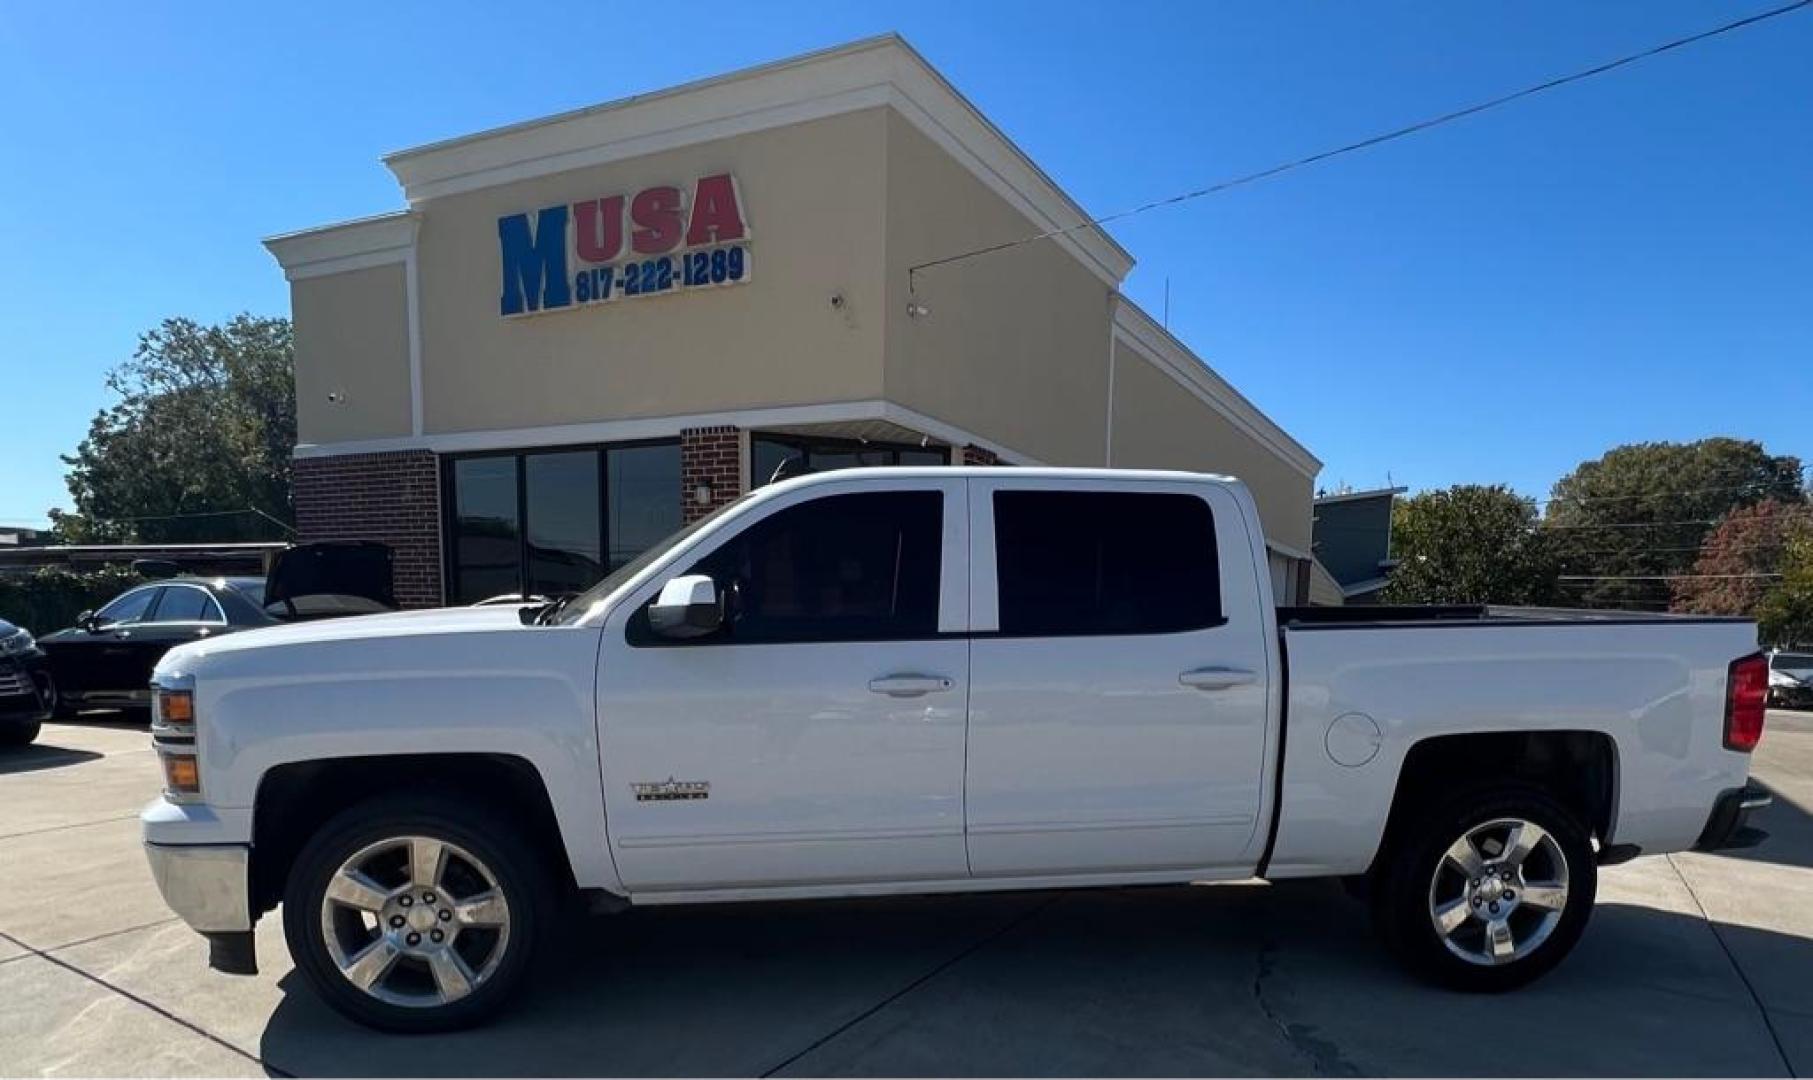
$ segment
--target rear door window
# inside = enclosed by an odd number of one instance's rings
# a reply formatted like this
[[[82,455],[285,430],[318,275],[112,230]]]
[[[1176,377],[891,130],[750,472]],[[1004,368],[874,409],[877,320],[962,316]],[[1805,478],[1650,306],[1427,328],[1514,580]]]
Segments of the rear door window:
[[[1003,636],[1056,636],[1154,634],[1198,630],[1223,623],[1213,514],[1204,499],[1183,493],[998,490],[993,495],[999,628]]]
[[[225,622],[224,617],[214,599],[203,589],[186,586],[167,586],[156,608],[155,620],[159,622]]]

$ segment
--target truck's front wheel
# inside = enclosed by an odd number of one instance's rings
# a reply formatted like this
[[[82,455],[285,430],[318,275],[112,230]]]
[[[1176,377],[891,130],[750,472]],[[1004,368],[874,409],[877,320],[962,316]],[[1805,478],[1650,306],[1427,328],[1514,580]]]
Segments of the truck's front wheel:
[[[479,814],[451,800],[414,798],[371,802],[347,810],[326,824],[303,848],[290,875],[284,902],[284,930],[293,959],[331,1006],[351,1018],[377,1028],[400,1031],[442,1031],[466,1027],[486,1019],[506,1001],[528,971],[537,938],[552,912],[549,876],[526,844],[494,815]]]
[[[1462,990],[1499,991],[1522,985],[1552,969],[1571,950],[1585,927],[1595,900],[1597,869],[1587,831],[1578,818],[1538,787],[1518,785],[1449,800],[1409,823],[1386,851],[1375,896],[1375,917],[1388,946],[1417,972]]]

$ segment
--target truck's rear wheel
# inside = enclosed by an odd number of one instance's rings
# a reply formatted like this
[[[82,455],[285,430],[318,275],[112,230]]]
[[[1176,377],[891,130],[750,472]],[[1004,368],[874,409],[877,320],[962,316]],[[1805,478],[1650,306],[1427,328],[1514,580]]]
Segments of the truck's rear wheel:
[[[284,930],[293,959],[332,1007],[363,1024],[395,1031],[444,1031],[470,1026],[489,1017],[508,1000],[529,969],[539,933],[550,922],[552,887],[544,867],[510,829],[449,799],[413,798],[361,804],[332,819],[304,846],[290,875],[284,902]]]
[[[1452,799],[1407,824],[1388,847],[1375,894],[1375,917],[1387,945],[1414,970],[1449,987],[1475,991],[1500,991],[1523,985],[1554,968],[1574,946],[1588,921],[1596,894],[1596,867],[1588,833],[1576,816],[1538,787],[1519,785]]]

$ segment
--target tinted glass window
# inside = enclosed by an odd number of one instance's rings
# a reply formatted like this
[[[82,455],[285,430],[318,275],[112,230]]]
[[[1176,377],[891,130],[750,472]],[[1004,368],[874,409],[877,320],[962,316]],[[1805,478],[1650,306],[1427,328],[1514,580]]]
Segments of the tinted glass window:
[[[1166,633],[1207,627],[1221,622],[1217,557],[1211,511],[1201,498],[1180,494],[1037,491],[997,491],[994,498],[1000,631],[1015,636]]]
[[[728,597],[729,620],[721,633],[696,641],[779,642],[896,639],[934,636],[937,630],[943,499],[938,491],[830,495],[783,510],[756,524],[689,571],[709,574]]]
[[[799,463],[788,471],[789,476],[804,472],[805,454],[804,449],[754,436],[751,441],[752,463],[752,487],[760,487],[772,482],[775,472],[785,461],[794,460]]]
[[[600,522],[599,454],[591,450],[527,455],[524,460],[528,554],[528,594],[554,596],[580,592],[604,576]]]
[[[776,469],[783,463],[789,463],[784,479],[810,472],[823,472],[855,467],[879,467],[909,465],[944,465],[949,463],[949,452],[941,448],[868,443],[846,440],[813,440],[796,437],[758,435],[751,437],[752,487],[761,487],[772,481]]]
[[[122,595],[102,608],[97,614],[98,620],[104,624],[133,623],[142,621],[160,589],[154,588],[143,588]]]
[[[608,570],[616,569],[682,527],[680,448],[676,443],[614,449],[607,451],[609,514]]]
[[[454,602],[464,604],[500,594],[519,592],[522,587],[516,476],[516,456],[460,459],[454,463]]]
[[[157,606],[154,618],[159,622],[194,622],[203,621],[220,622],[225,620],[212,597],[200,588],[171,586],[165,588]]]

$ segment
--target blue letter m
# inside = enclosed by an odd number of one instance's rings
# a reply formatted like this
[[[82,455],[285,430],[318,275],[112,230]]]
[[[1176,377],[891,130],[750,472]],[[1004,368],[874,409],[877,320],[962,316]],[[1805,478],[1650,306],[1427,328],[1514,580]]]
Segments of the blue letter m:
[[[506,316],[523,312],[566,307],[571,301],[565,256],[568,209],[564,204],[539,210],[532,235],[527,213],[498,218],[502,273],[501,313]]]

